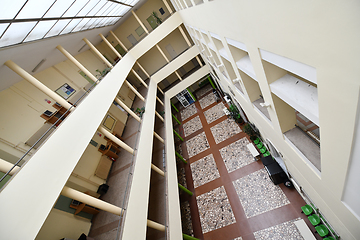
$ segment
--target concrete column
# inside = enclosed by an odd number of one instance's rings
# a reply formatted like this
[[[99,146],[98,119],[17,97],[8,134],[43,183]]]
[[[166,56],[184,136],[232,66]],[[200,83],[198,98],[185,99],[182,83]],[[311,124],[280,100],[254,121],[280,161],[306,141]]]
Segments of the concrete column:
[[[101,132],[107,137],[114,142],[124,149],[128,152],[132,154],[134,154],[134,150],[129,146],[125,143],[116,137],[107,130],[101,126],[97,129]]]
[[[132,72],[139,80],[147,89],[148,87],[148,86],[140,76],[132,69],[131,72],[132,70]]]
[[[177,152],[175,152],[176,156],[178,156],[185,164],[189,163]]]
[[[159,51],[167,62],[169,63],[170,62],[168,58],[166,56],[162,50],[157,43],[156,46]]]
[[[153,164],[151,166],[152,171],[153,170],[164,177],[165,176],[163,171]]]
[[[155,113],[158,118],[162,121],[164,122],[164,120],[162,116],[156,111]]]
[[[154,135],[160,142],[164,143],[164,141],[154,130]]]
[[[115,100],[120,106],[134,118],[139,122],[141,122],[141,121],[140,117],[135,114],[131,109],[118,98],[116,96]]]
[[[100,33],[99,35],[103,40],[116,55],[121,59],[122,59],[122,58],[121,54],[117,51],[107,39]]]
[[[13,166],[13,164],[6,161],[2,159],[0,159],[0,172],[7,173]],[[15,166],[14,169],[8,174],[11,176],[17,172],[20,168],[19,166]]]
[[[125,51],[128,52],[128,50],[125,46],[115,34],[114,34],[111,30],[110,33],[116,40]]]
[[[83,38],[83,40],[95,53],[95,54],[99,56],[102,60],[109,68],[113,68],[112,64],[99,52],[101,51],[99,51],[95,48],[96,47],[92,45],[92,43],[85,38]]]
[[[157,101],[160,101],[158,102],[164,106],[164,103],[156,96]]]
[[[191,46],[191,44],[182,27],[183,26],[179,26],[178,28],[180,31],[185,40],[189,47]]]
[[[140,62],[136,62],[136,63],[139,67],[145,74],[149,79],[150,77],[150,76],[145,70],[139,63]]]
[[[180,140],[183,141],[185,140],[174,130],[172,131],[176,134],[174,135],[177,135]]]
[[[8,59],[4,64],[16,73],[34,86],[47,95],[66,108],[69,109],[72,105],[70,104],[64,99],[46,86],[38,80],[23,69],[12,61]],[[70,109],[73,110],[74,108]]]
[[[166,228],[165,227],[165,226],[150,220],[147,220],[147,226],[157,230],[162,231],[164,232]]]
[[[158,86],[157,85],[158,90],[164,95],[164,93],[160,87]]]
[[[61,192],[61,195],[65,196],[69,198],[74,199],[81,202],[100,209],[104,211],[112,213],[120,216],[123,210],[123,209],[114,205],[108,203],[99,199],[93,197],[84,193],[78,191],[65,186]]]
[[[164,4],[168,10],[170,14],[173,14],[173,12],[171,8],[167,2],[166,0],[163,0]]]
[[[199,57],[197,55],[196,58],[200,66],[202,67],[203,65]]]
[[[176,70],[175,73],[179,79],[180,80],[182,81],[182,79],[178,72]]]
[[[131,11],[133,15],[144,30],[148,35],[149,33],[146,27],[145,26],[138,17],[133,10]]]
[[[194,194],[189,190],[180,184],[178,184],[178,186],[181,190],[185,192],[191,196]]]
[[[172,114],[173,118],[177,121],[180,126],[181,124],[181,122],[175,117],[176,116]]]
[[[195,4],[194,0],[191,0],[192,5],[195,6]]]
[[[178,113],[179,111],[172,102],[171,105]]]
[[[125,82],[132,91],[144,102],[145,102],[145,98],[137,91],[135,87],[133,87],[126,79]]]
[[[61,46],[59,44],[56,48],[61,52],[73,63],[82,71],[92,80],[95,82],[97,82],[98,79],[89,71],[76,59]]]

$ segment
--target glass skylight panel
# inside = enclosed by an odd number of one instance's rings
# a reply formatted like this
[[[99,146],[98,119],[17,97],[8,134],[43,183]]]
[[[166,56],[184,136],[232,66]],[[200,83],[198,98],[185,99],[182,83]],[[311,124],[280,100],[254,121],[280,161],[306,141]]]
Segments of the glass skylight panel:
[[[20,19],[37,18],[41,18],[51,6],[54,2],[56,0],[49,0],[45,1],[39,0],[28,0],[24,7],[20,12],[16,19]]]
[[[83,26],[80,30],[81,31],[89,29],[90,26],[89,23],[92,19],[93,18],[88,18],[83,20],[86,20],[84,25]]]
[[[88,29],[91,28],[95,27],[93,26],[94,22],[96,22],[97,19],[96,18],[92,18],[87,24],[88,25]]]
[[[71,20],[71,21],[67,27],[66,25],[66,28],[61,32],[60,33],[61,35],[64,34],[71,32],[74,28],[82,19],[82,18],[80,19],[75,19]]]
[[[47,18],[59,17],[63,15],[66,10],[76,1],[74,0],[59,0],[55,2],[55,3],[45,15],[44,17]]]
[[[71,31],[73,32],[76,32],[81,30],[81,28],[90,20],[87,18],[86,18],[82,19],[82,21],[74,28],[75,29]]]
[[[105,16],[104,12],[105,14],[106,10],[107,12],[110,6],[111,7],[112,4],[115,4],[111,2],[107,2],[95,15],[96,16]]]
[[[90,0],[87,4],[76,16],[85,16],[102,0]]]
[[[123,5],[117,4],[116,5],[108,14],[108,16],[114,16],[114,13],[118,11],[122,6]]]
[[[5,31],[9,24],[10,23],[5,23],[7,24],[0,24],[0,35],[1,37],[4,31]]]
[[[19,43],[23,40],[30,30],[35,26],[36,22],[22,22],[20,23],[12,23],[8,29],[0,40],[0,47],[2,47]]]
[[[95,16],[108,1],[106,0],[100,0],[100,2],[86,15],[89,16]]]
[[[26,38],[24,41],[25,42],[31,41],[33,40],[42,39],[45,35],[53,26],[56,22],[58,20],[54,20],[50,21],[40,21]]]
[[[13,19],[24,4],[27,1],[25,0],[2,0],[1,3],[0,15],[0,19]]]
[[[99,23],[104,19],[102,18],[97,18],[96,21],[92,24],[92,28],[93,27],[95,28],[99,26]]]
[[[48,37],[50,37],[58,35],[71,20],[69,19],[65,19],[67,20],[59,20],[53,27],[46,35],[45,38]]]
[[[89,2],[91,1],[89,0],[76,0],[76,1],[66,12],[63,16],[64,17],[72,17],[77,15],[85,6]]]
[[[124,5],[123,6],[119,8],[119,9],[115,14],[114,16],[122,16],[132,8]]]
[[[110,15],[109,15],[112,11],[118,7],[118,4],[112,2],[112,5],[101,15],[104,16],[112,16]]]

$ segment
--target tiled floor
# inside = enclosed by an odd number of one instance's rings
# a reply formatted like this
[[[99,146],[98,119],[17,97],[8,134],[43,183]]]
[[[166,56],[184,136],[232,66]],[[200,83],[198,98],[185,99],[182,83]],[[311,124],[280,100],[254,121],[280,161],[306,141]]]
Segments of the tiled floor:
[[[202,109],[203,109],[215,102],[216,102],[216,98],[215,94],[211,93],[208,94],[204,97],[199,100],[200,105]]]
[[[181,111],[181,120],[184,121],[190,117],[197,113],[197,112],[194,102],[193,104],[185,108]]]
[[[274,185],[270,180],[261,161],[255,161],[246,146],[251,141],[238,125],[227,118],[222,109],[228,106],[224,103],[217,103],[212,100],[209,84],[206,91],[202,89],[195,93],[199,101],[195,102],[191,110],[185,109],[176,115],[181,118],[185,134],[184,141],[181,147],[183,155],[189,164],[179,163],[185,169],[187,188],[193,192],[193,196],[188,196],[184,192],[181,196],[181,201],[187,201],[190,205],[193,234],[196,238],[208,240],[212,239],[231,240],[249,240],[272,239],[276,240],[301,239],[296,226],[292,223],[295,219],[302,218],[313,232],[315,231],[304,214],[302,214],[300,209],[305,203],[295,189],[288,189],[283,184]],[[321,239],[317,234],[315,239]]]

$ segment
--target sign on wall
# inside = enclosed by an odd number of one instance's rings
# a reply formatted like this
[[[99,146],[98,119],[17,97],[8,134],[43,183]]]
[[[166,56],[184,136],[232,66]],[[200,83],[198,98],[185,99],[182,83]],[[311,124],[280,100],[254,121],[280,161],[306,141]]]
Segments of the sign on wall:
[[[64,84],[59,88],[55,91],[55,92],[66,100],[73,94],[77,91],[75,90],[70,86],[66,83]]]

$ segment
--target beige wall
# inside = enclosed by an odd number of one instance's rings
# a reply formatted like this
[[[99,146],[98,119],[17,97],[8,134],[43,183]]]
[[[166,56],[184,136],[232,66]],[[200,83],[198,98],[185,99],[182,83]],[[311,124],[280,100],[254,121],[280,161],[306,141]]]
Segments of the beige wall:
[[[284,156],[284,160],[290,173],[302,187],[333,226],[343,239],[356,239],[359,234],[360,224],[359,220],[341,201],[347,173],[355,123],[360,84],[358,80],[357,59],[360,53],[360,49],[358,43],[360,39],[359,28],[359,15],[360,5],[356,2],[349,2],[345,5],[339,2],[329,5],[327,1],[303,1],[296,4],[281,0],[276,2],[260,1],[253,2],[245,1],[216,0],[180,11],[185,24],[212,32],[224,37],[244,43],[249,53],[261,91],[266,101],[273,105],[276,100],[272,97],[268,84],[273,81],[272,76],[281,75],[281,71],[265,72],[259,52],[262,49],[316,68],[318,86],[321,145],[322,172],[320,176],[309,167],[299,153],[288,144],[284,139],[282,131],[286,129],[286,124],[281,124],[283,117],[281,112],[272,108],[268,108],[271,119],[271,123],[263,118],[252,106],[245,91],[245,98],[235,90],[233,84],[229,84],[250,120],[258,127],[265,138],[269,138]],[[229,83],[223,79],[222,73],[217,72],[226,91]],[[221,18],[208,18],[212,14],[220,14],[225,13]],[[341,122],[341,131],[336,130],[334,122]],[[342,141],[334,141],[334,132],[337,138]]]
[[[78,239],[83,232],[87,235],[90,230],[91,224],[90,220],[56,209],[52,209],[45,222],[41,229],[36,237],[36,240],[58,240],[64,238],[74,239]]]

